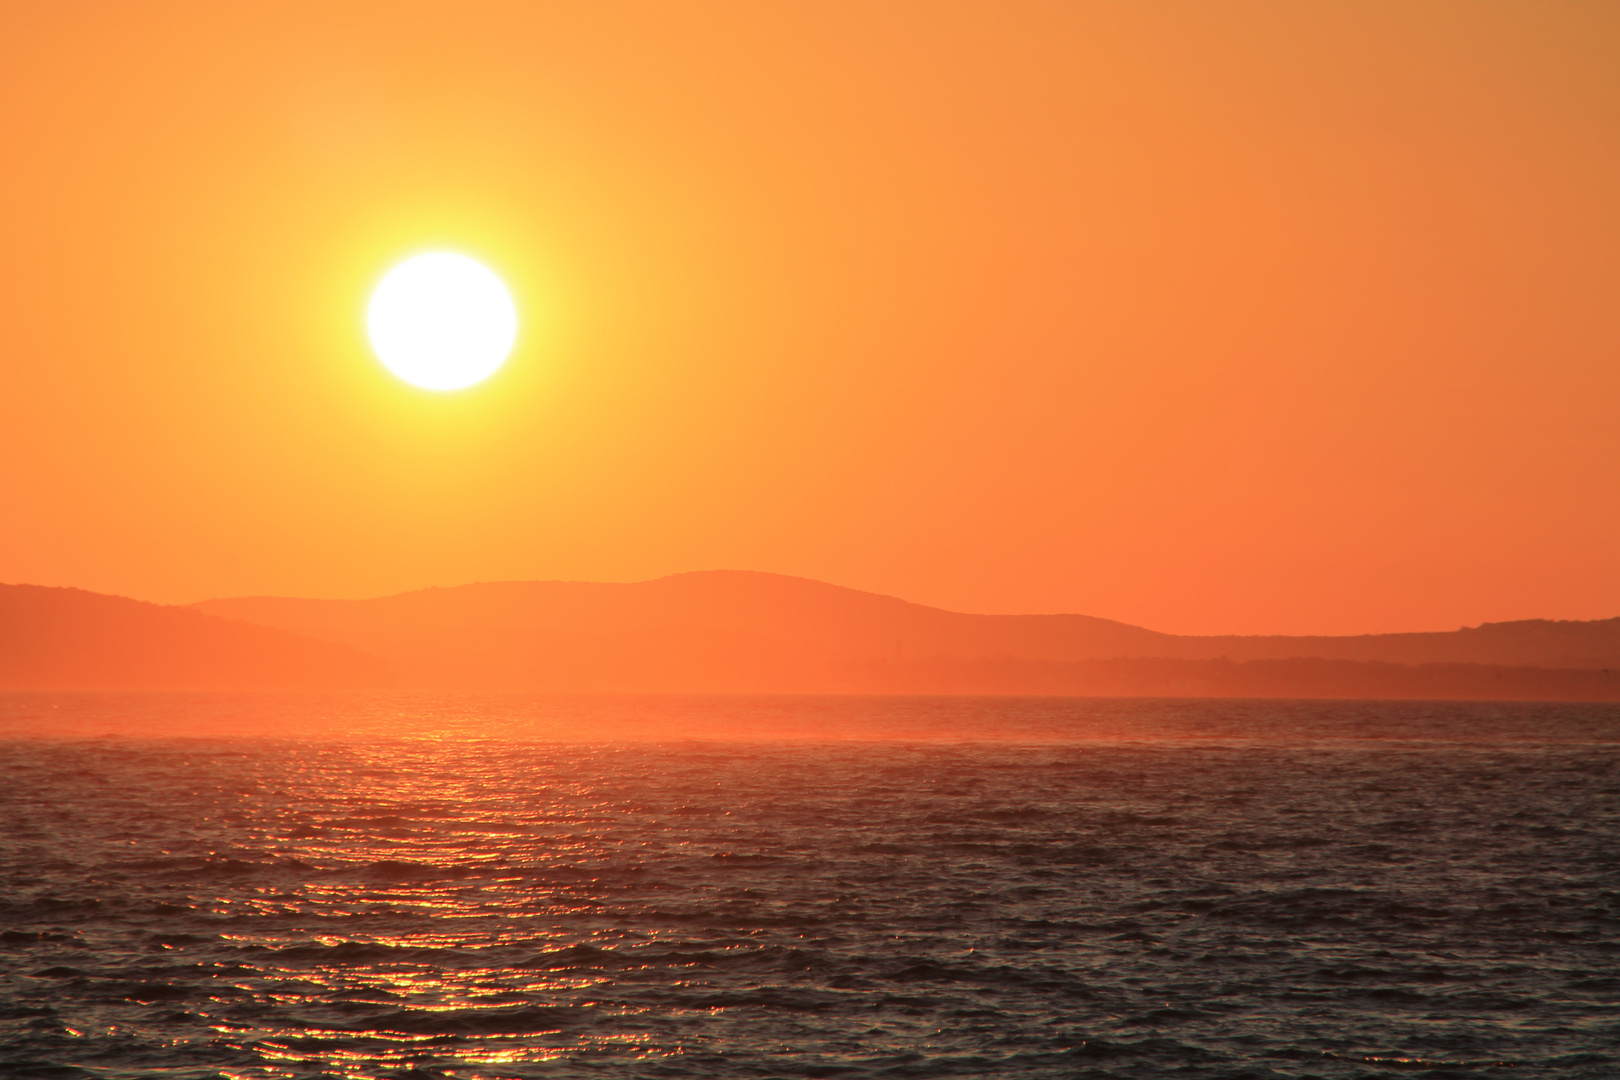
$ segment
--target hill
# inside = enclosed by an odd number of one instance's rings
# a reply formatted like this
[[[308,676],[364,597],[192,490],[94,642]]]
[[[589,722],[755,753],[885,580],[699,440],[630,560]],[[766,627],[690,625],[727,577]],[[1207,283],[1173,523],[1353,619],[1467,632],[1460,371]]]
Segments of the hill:
[[[0,689],[321,689],[389,685],[393,678],[387,663],[345,644],[317,640],[288,631],[247,623],[183,607],[165,606],[75,589],[0,584]]]
[[[363,600],[317,600],[259,597],[206,601],[196,609],[355,647],[392,660],[414,685],[450,688],[636,691],[1007,693],[1198,693],[1293,696],[1382,696],[1607,698],[1605,668],[1620,669],[1620,618],[1587,623],[1535,621],[1494,624],[1452,632],[1324,637],[1177,636],[1083,615],[978,615],[953,612],[805,579],[753,572],[714,571],[682,574],[640,583],[530,582],[483,583]],[[1250,662],[1304,660],[1377,664],[1381,670],[1295,664],[1252,667]],[[1585,677],[1507,676],[1518,668],[1587,670]],[[1146,659],[1184,663],[1121,666],[1114,661]],[[1421,679],[1398,669],[1428,665]]]

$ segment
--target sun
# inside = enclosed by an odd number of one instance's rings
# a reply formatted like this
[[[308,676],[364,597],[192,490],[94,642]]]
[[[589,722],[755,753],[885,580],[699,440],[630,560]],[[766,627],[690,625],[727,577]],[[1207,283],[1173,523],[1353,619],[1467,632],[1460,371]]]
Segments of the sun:
[[[516,338],[517,312],[511,296],[499,277],[473,258],[450,252],[429,252],[410,257],[389,270],[374,290],[367,313],[367,332],[377,356],[394,375],[421,388],[443,391],[461,389],[485,380],[504,363]]]

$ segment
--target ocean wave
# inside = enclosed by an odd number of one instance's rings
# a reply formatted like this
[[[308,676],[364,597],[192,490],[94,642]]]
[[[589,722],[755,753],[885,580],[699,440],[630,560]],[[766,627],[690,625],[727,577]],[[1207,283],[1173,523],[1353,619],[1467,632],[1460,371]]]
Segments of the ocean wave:
[[[1414,738],[1397,746],[896,746],[566,746],[456,739],[323,743],[138,742],[4,744],[0,759],[0,1074],[44,1080],[200,1080],[224,1077],[471,1080],[816,1077],[1352,1078],[1402,1074],[1499,1079],[1613,1077],[1617,1067],[1611,1019],[1620,997],[1620,805],[1614,799],[1620,744],[1479,746]]]

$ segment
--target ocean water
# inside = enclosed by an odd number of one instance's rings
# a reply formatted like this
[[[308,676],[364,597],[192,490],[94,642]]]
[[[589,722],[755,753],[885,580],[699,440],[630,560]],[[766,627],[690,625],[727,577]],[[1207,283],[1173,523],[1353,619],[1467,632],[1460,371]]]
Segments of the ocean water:
[[[10,694],[0,697],[0,1074],[24,1078],[135,1077],[1070,1077],[1620,1077],[1620,709],[1613,706],[969,699],[701,699]]]

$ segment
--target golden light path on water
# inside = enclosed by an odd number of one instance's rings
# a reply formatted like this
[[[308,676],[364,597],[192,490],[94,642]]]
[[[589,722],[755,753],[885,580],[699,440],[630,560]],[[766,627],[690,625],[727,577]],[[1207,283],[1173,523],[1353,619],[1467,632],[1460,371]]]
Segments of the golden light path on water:
[[[305,967],[250,967],[255,977],[234,985],[250,995],[266,982],[301,985],[302,993],[269,995],[279,1006],[321,1005],[335,1001],[387,1001],[400,1025],[330,1027],[239,1025],[223,1021],[212,1026],[233,1047],[256,1054],[267,1063],[308,1063],[311,1042],[359,1043],[362,1049],[326,1048],[318,1056],[323,1068],[337,1075],[368,1077],[377,1067],[409,1069],[429,1046],[447,1041],[444,1033],[412,1031],[409,1026],[437,1013],[472,1019],[481,1047],[457,1047],[455,1061],[475,1065],[539,1064],[581,1051],[581,1043],[632,1050],[640,1057],[660,1055],[650,1033],[617,1033],[587,1038],[563,1037],[562,1028],[513,1015],[513,1003],[577,996],[601,978],[544,969],[549,957],[564,958],[572,935],[554,932],[555,921],[581,915],[579,905],[535,905],[513,890],[548,862],[569,865],[605,855],[585,840],[551,842],[540,863],[529,862],[523,873],[503,871],[503,851],[532,831],[514,823],[489,796],[501,775],[476,775],[451,782],[430,776],[386,774],[349,786],[344,799],[360,807],[409,805],[422,820],[408,825],[399,817],[340,819],[313,836],[309,828],[272,828],[256,834],[254,840],[309,865],[353,864],[427,874],[432,880],[368,884],[360,888],[307,881],[290,893],[269,889],[241,902],[257,917],[287,914],[410,922],[428,929],[402,934],[379,932],[353,936],[221,936],[244,947],[279,951],[317,945],[333,951],[334,962]],[[481,952],[507,947],[538,951],[524,967],[477,965],[446,969],[440,961],[373,966],[341,959],[351,953],[385,949],[404,957],[421,952]],[[585,802],[586,813],[603,813],[609,806]],[[504,926],[491,931],[490,916],[499,916]],[[565,792],[576,798],[583,793],[573,784]],[[458,883],[476,877],[476,890]],[[229,910],[231,898],[214,898]]]

